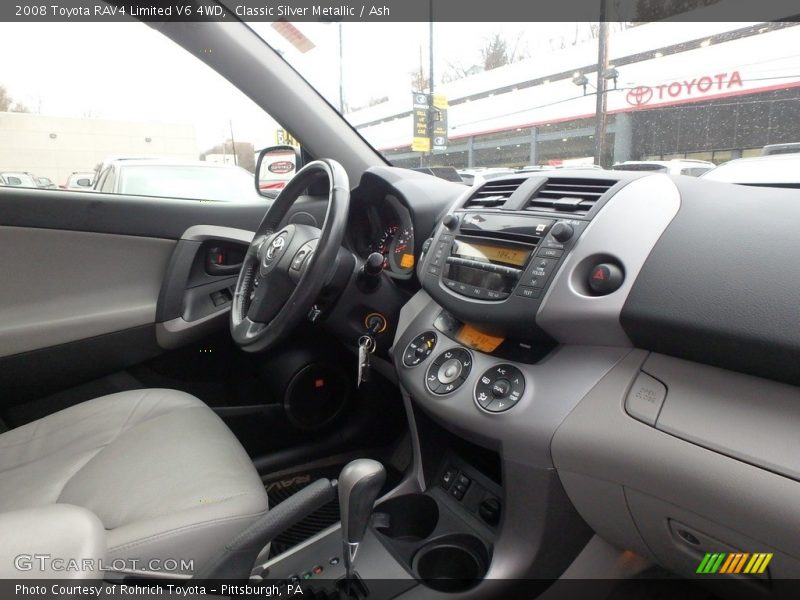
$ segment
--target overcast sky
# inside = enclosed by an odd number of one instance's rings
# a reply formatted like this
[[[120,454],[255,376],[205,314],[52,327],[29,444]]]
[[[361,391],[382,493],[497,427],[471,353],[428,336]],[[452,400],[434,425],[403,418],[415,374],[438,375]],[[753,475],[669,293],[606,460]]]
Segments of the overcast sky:
[[[0,56],[4,57],[0,80],[14,98],[28,106],[31,111],[47,115],[187,123],[195,125],[201,152],[230,136],[229,121],[233,124],[235,139],[260,144],[272,143],[276,125],[264,112],[219,75],[164,36],[140,23],[0,23]],[[342,29],[345,98],[350,107],[364,105],[372,98],[410,92],[410,72],[419,66],[420,50],[427,73],[428,23],[398,23],[376,24],[344,23]],[[480,49],[494,32],[502,33],[511,43],[522,37],[522,46],[532,54],[560,33],[574,38],[575,24],[436,23],[435,28],[436,78],[451,64],[467,67],[480,61]],[[312,41],[316,48],[302,55],[275,32],[268,23],[252,23],[252,27],[277,49],[333,103],[338,105],[338,24],[300,23],[296,24]]]

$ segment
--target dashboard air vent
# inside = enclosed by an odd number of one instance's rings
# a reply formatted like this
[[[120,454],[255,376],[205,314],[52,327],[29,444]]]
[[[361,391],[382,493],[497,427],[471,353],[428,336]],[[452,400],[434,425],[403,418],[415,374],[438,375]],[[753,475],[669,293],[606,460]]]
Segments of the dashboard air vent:
[[[475,207],[484,208],[489,208],[502,206],[513,193],[526,180],[523,178],[491,180],[482,185],[478,190],[464,205],[465,208]]]
[[[601,196],[618,182],[614,180],[570,178],[550,178],[545,185],[541,187],[525,206],[525,210],[541,212],[564,213],[575,215],[585,215],[597,202]]]

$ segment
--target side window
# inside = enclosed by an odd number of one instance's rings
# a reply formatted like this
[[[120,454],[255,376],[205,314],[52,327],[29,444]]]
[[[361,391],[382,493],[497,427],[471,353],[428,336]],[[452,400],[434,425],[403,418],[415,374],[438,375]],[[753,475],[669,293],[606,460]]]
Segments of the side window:
[[[41,34],[36,23],[0,23],[0,56],[17,56],[19,64],[0,73],[0,172],[7,185],[34,187],[39,177],[53,181],[62,194],[92,190],[103,193],[117,193],[199,201],[242,202],[266,202],[254,189],[255,157],[262,148],[275,145],[282,127],[255,103],[198,58],[156,30],[140,22],[105,24],[68,22],[52,23],[52,36],[60,50],[54,53],[41,53]],[[82,79],[80,85],[73,85],[76,65],[89,65],[104,77]],[[21,177],[22,172],[32,174],[31,184]],[[95,172],[101,176],[94,185]]]

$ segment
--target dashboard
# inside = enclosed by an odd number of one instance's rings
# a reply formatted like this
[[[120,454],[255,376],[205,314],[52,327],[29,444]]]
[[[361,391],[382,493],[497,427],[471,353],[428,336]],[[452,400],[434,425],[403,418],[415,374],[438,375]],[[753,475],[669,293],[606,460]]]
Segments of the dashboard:
[[[800,340],[795,299],[800,297],[800,263],[773,259],[800,251],[793,224],[800,221],[800,195],[797,191],[747,187],[659,174],[565,171],[500,178],[468,188],[454,184],[439,189],[438,214],[430,227],[416,226],[416,275],[422,288],[402,308],[391,355],[402,388],[415,407],[459,436],[499,454],[505,472],[517,474],[504,480],[507,521],[496,544],[492,570],[541,550],[523,535],[513,515],[531,522],[546,522],[548,507],[525,482],[554,469],[572,506],[596,533],[619,548],[627,548],[680,574],[692,576],[705,552],[734,551],[774,552],[768,578],[800,576],[800,537],[790,534],[800,522],[800,370]],[[381,232],[396,240],[396,213],[376,217],[359,243],[362,253],[387,246]],[[417,221],[415,207],[435,196],[424,181],[404,185],[397,174],[392,193]],[[768,502],[770,508],[753,519],[752,502]],[[508,573],[490,570],[486,577],[506,577]]]

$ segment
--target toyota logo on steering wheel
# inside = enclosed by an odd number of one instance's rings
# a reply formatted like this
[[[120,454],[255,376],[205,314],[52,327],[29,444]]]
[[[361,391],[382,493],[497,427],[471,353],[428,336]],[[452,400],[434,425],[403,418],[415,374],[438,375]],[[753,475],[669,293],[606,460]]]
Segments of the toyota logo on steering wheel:
[[[281,251],[285,244],[285,238],[281,236],[274,239],[271,244],[267,251],[266,256],[267,260],[271,260]]]

